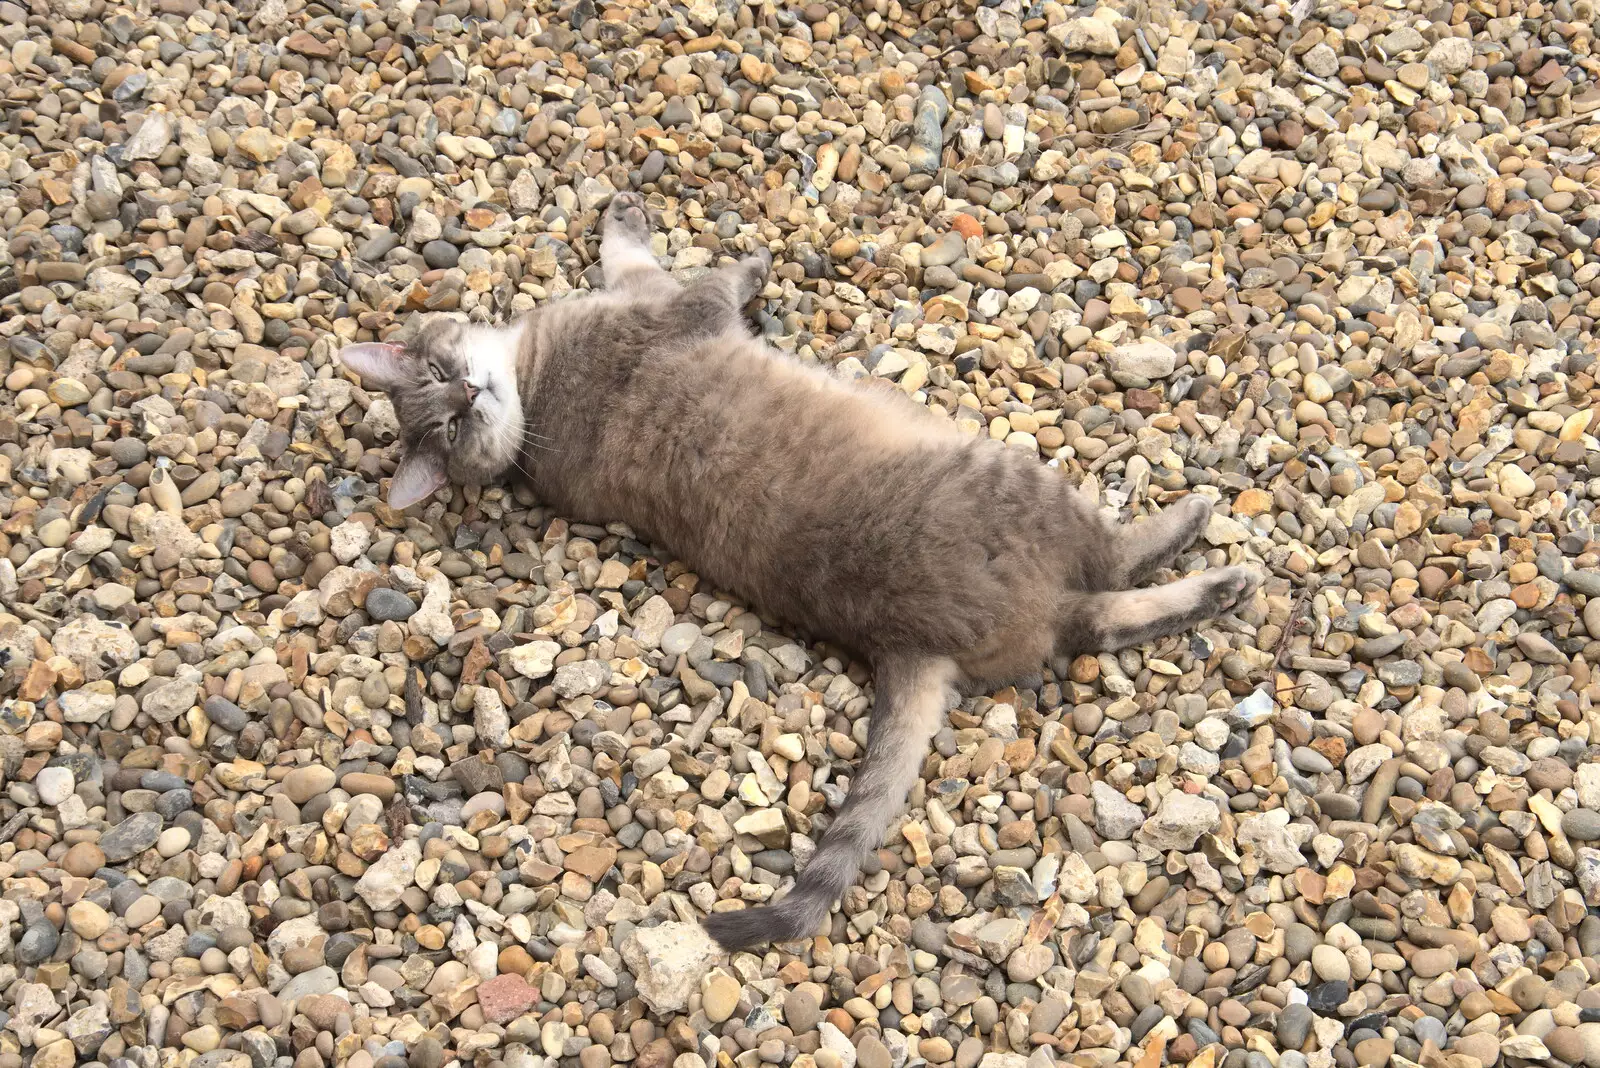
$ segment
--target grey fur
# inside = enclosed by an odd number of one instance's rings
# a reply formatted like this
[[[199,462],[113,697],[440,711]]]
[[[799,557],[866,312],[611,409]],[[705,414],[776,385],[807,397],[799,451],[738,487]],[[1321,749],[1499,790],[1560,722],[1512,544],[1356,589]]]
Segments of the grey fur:
[[[751,336],[741,311],[763,283],[770,260],[753,256],[681,288],[650,257],[643,200],[618,193],[607,213],[601,250],[606,292],[547,304],[515,326],[520,409],[506,427],[487,421],[475,438],[427,462],[456,480],[486,482],[520,471],[541,499],[577,521],[627,523],[692,563],[703,578],[812,634],[834,640],[872,664],[877,688],[867,750],[841,809],[797,882],[775,907],[713,912],[707,927],[728,949],[813,934],[899,810],[956,691],[974,691],[1036,676],[1043,661],[1080,652],[1121,648],[1184,629],[1242,603],[1259,581],[1254,571],[1237,566],[1210,571],[1148,591],[1130,588],[1167,564],[1202,532],[1211,512],[1205,499],[1190,495],[1145,522],[1118,528],[1053,470],[1002,444],[972,437],[895,391],[845,383],[769,348]],[[393,395],[414,451],[437,448],[440,408],[460,401],[420,382],[417,373],[387,372],[364,351],[357,360]],[[442,329],[393,359],[412,366],[463,339]],[[515,457],[496,452],[507,440],[524,443]]]

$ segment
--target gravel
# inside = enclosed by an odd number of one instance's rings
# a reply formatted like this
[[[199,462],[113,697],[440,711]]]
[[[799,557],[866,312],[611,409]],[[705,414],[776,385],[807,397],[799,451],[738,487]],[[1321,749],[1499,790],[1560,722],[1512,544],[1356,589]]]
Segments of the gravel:
[[[1348,5],[1314,0],[1068,7],[995,3],[507,5],[501,0],[348,4],[0,1],[0,1068],[489,1068],[756,1068],[1048,1068],[1600,1065],[1600,766],[1593,749],[1600,631],[1595,316],[1600,313],[1600,87],[1590,3]],[[964,429],[1030,452],[1131,518],[1201,492],[1217,514],[1179,569],[1252,561],[1272,574],[1258,605],[1150,647],[1057,665],[1040,687],[977,696],[952,712],[897,827],[818,939],[727,959],[698,926],[708,909],[770,899],[808,859],[866,741],[869,671],[776,629],[625,528],[574,525],[512,486],[460,491],[400,515],[376,495],[398,430],[392,405],[344,377],[332,354],[435,311],[499,321],[596,283],[597,215],[619,188],[640,189],[662,221],[653,251],[683,280],[759,246],[776,256],[753,323],[777,347],[940,408]]]

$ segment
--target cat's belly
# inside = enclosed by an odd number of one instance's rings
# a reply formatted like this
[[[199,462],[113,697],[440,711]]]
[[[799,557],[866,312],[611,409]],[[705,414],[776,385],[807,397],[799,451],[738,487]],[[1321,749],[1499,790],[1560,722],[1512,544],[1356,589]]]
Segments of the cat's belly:
[[[642,366],[592,452],[593,466],[554,502],[593,523],[620,519],[683,559],[706,581],[769,614],[863,652],[894,646],[960,650],[984,646],[1003,631],[1024,590],[1059,586],[1061,543],[1040,533],[1070,518],[1061,500],[1067,483],[1029,456],[967,436],[906,398],[846,384],[750,342],[738,341]]]
[[[760,610],[859,650],[906,644],[927,648],[972,648],[987,643],[1025,590],[1047,584],[1059,567],[1059,544],[1044,536],[1034,518],[1043,481],[1030,478],[1044,469],[1021,458],[958,441],[945,446],[884,454],[871,450],[821,446],[808,461],[766,470],[758,480],[736,465],[708,464],[670,504],[633,510],[629,521],[677,553],[715,587],[739,595]]]

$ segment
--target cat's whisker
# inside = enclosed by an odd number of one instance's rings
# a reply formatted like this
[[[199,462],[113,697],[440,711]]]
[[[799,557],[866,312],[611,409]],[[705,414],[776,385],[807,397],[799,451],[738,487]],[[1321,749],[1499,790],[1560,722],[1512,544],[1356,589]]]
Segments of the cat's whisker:
[[[546,443],[555,440],[548,436],[539,434],[524,425],[520,436],[521,444],[526,447],[541,449],[552,452],[557,451]],[[508,419],[504,424],[509,436],[516,433]]]
[[[548,442],[554,439],[542,438],[524,435],[520,440],[525,444],[532,445],[536,447],[549,448]]]
[[[508,417],[500,417],[493,425],[498,438],[507,446],[513,447],[518,455],[524,449],[532,449],[555,453],[559,451],[545,443],[554,440],[547,436],[538,434],[524,423],[520,428]],[[523,474],[533,477],[524,470]]]
[[[534,477],[513,457],[510,462],[512,466],[531,482]]]

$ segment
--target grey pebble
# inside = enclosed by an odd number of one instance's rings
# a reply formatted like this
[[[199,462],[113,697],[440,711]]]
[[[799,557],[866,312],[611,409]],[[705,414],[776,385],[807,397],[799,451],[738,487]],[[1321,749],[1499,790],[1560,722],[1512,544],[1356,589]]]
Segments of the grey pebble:
[[[109,863],[119,863],[129,859],[154,845],[163,827],[163,820],[160,814],[153,812],[139,812],[129,816],[101,837],[99,845]]]
[[[381,586],[369,591],[365,604],[365,609],[369,617],[376,622],[408,620],[417,610],[417,605],[406,595],[390,588]]]

